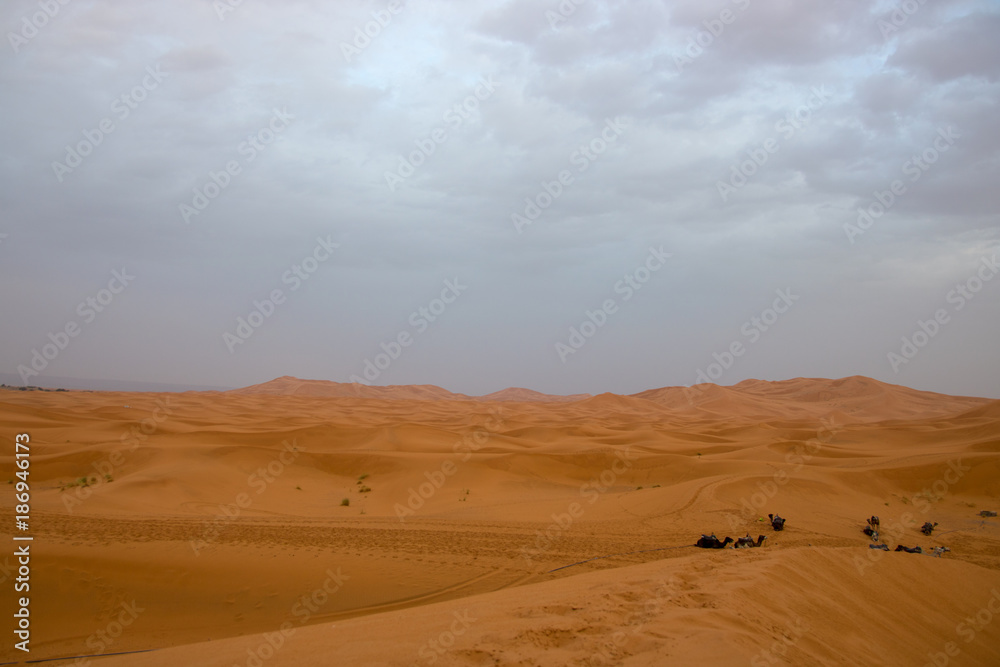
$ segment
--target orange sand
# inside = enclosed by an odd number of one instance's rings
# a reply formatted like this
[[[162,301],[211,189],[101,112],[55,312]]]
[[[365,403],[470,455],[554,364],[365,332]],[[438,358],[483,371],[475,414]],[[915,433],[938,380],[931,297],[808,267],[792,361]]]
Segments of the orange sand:
[[[2,391],[0,409],[8,443],[0,460],[12,472],[13,433],[31,434],[32,527],[32,652],[12,649],[12,547],[0,552],[4,626],[0,662],[156,649],[90,661],[94,665],[532,665],[795,664],[1000,664],[1000,519],[979,518],[980,509],[1000,510],[1000,401],[938,395],[855,377],[657,389],[631,396],[551,397],[516,388],[474,399],[434,387],[368,387],[284,378],[238,391],[171,394]],[[880,514],[886,543],[952,548],[944,557],[871,551],[860,529],[868,515]],[[688,547],[702,533],[768,535],[763,549],[704,551]],[[785,532],[775,533],[761,519],[772,511],[789,519]],[[5,536],[14,524],[12,498],[0,510]],[[940,523],[931,538],[917,532],[924,520]],[[94,485],[59,487],[86,476]]]

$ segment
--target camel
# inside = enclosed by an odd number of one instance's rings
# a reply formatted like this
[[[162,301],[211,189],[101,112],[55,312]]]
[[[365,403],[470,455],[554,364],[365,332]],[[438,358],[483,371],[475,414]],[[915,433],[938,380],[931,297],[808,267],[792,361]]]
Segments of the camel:
[[[941,557],[941,555],[945,553],[950,552],[949,548],[941,546],[937,546],[932,551],[932,556],[937,557]]]
[[[768,516],[771,521],[772,528],[776,531],[782,531],[786,520],[775,514],[769,514]]]
[[[760,547],[766,538],[764,535],[759,535],[756,544],[750,534],[748,533],[745,537],[741,537],[736,540],[732,548],[753,548]]]
[[[867,526],[863,528],[863,533],[871,537],[873,542],[879,542],[879,537],[880,521],[878,516],[874,515],[867,520]]]
[[[901,551],[909,553],[913,553],[922,554],[923,552],[922,547],[918,546],[911,548],[900,545],[897,545],[895,551],[897,552]]]
[[[998,512],[986,510],[982,510],[979,515],[982,517],[996,517]]]
[[[696,547],[708,549],[722,549],[732,542],[733,542],[733,538],[727,536],[724,541],[721,541],[713,534],[709,536],[703,534],[696,543]]]
[[[932,524],[931,522],[925,522],[921,528],[921,532],[925,535],[930,536],[934,528],[938,525],[936,521]]]
[[[886,551],[890,551],[889,547],[883,543],[877,544],[870,544],[869,549]]]

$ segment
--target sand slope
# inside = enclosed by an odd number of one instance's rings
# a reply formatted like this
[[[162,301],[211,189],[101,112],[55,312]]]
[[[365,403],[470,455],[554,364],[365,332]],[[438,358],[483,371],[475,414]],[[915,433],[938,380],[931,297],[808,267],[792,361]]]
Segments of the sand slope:
[[[435,604],[424,608],[303,627],[293,616],[286,636],[262,634],[101,661],[108,665],[142,664],[159,667],[188,664],[224,667],[247,663],[255,653],[275,665],[316,665],[337,663],[357,665],[586,665],[590,664],[663,665],[733,664],[923,664],[952,642],[959,652],[953,664],[984,665],[1000,663],[1000,630],[989,625],[979,633],[975,622],[963,624],[965,618],[981,612],[993,598],[1000,609],[1000,580],[995,573],[968,564],[889,553],[862,574],[844,556],[860,556],[860,549],[798,548],[782,551],[699,554]],[[896,634],[901,626],[908,629],[905,638]],[[803,595],[803,588],[817,591],[814,596]]]
[[[702,664],[734,659],[769,664],[917,664],[952,640],[962,649],[951,664],[993,664],[999,659],[1000,622],[985,624],[969,642],[955,633],[965,614],[976,614],[1000,585],[1000,521],[978,517],[980,509],[1000,509],[1000,401],[929,394],[861,378],[747,382],[731,387],[664,388],[631,396],[602,395],[569,401],[512,389],[495,402],[437,394],[437,388],[382,388],[381,398],[329,395],[330,384],[281,377],[264,390],[171,394],[2,392],[0,410],[7,431],[32,435],[34,659],[154,648],[158,651],[99,660],[103,664],[246,664],[247,652],[287,621],[296,631],[267,664],[327,664],[331,654],[350,664],[589,664]],[[945,558],[869,551],[860,525],[872,513],[881,515],[887,543],[949,547]],[[688,548],[700,533],[769,535],[764,550],[707,552]],[[465,608],[478,618],[440,655],[429,646]],[[143,610],[112,642],[98,639],[128,609]],[[784,634],[796,635],[786,659],[760,655]],[[772,511],[789,518],[788,529],[776,534],[759,519]],[[302,602],[335,578],[321,604]],[[931,539],[916,531],[923,520],[940,523]],[[0,646],[0,661],[19,658],[8,643]],[[5,504],[0,521],[12,526],[11,504]],[[0,558],[0,576],[9,578],[10,564]],[[660,581],[673,582],[669,593],[656,593]],[[65,486],[83,477],[89,486]]]

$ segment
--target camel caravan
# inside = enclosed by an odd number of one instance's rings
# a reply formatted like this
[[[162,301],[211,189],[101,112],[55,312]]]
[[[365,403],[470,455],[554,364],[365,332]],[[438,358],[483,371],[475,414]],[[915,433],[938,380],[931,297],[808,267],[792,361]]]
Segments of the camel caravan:
[[[766,535],[759,535],[755,541],[748,532],[746,536],[735,539],[728,536],[721,540],[714,534],[702,534],[694,546],[704,549],[726,549],[760,548],[766,539]],[[879,517],[874,515],[866,520],[866,524],[861,531],[872,540],[869,548],[875,550],[890,551],[890,547],[881,541],[880,534],[881,525]],[[776,514],[768,514],[772,529],[777,532],[784,530],[786,520]],[[921,546],[907,547],[900,544],[895,547],[896,552],[916,553],[921,554],[925,553]],[[924,536],[931,536],[938,523],[925,522],[919,530]],[[951,552],[948,547],[939,546],[934,548],[928,553],[935,557],[940,557],[945,553]],[[983,511],[980,516],[996,516],[995,513]]]
[[[875,550],[890,551],[890,549],[884,542],[880,542],[879,532],[880,526],[880,521],[878,516],[872,516],[867,521],[867,525],[862,528],[862,532],[871,538],[873,544],[869,545],[869,548]],[[908,547],[898,544],[894,551],[901,552],[923,554],[923,549],[919,545],[914,547]],[[920,528],[920,532],[926,536],[931,536],[938,523],[925,522]],[[950,552],[949,548],[941,546],[933,548],[930,554],[935,557],[940,557],[945,553]]]
[[[720,540],[715,534],[708,535],[702,534],[694,546],[705,549],[723,549],[732,543],[734,549],[753,548],[758,548],[762,546],[765,539],[767,539],[765,535],[759,535],[755,541],[748,532],[746,536],[738,538],[735,540],[731,537],[727,536],[724,540]],[[784,530],[785,519],[775,514],[768,514],[773,530],[780,531]]]

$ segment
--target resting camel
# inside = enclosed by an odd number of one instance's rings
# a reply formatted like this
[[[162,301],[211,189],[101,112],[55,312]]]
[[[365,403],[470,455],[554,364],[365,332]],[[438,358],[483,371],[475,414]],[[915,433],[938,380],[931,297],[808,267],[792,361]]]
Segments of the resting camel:
[[[925,535],[930,536],[932,533],[934,528],[938,525],[936,521],[932,524],[931,522],[925,522],[921,528],[921,532]]]
[[[769,514],[768,516],[771,521],[772,528],[776,531],[782,531],[786,520],[775,514]]]
[[[722,549],[732,542],[733,542],[733,538],[727,536],[724,541],[721,541],[713,534],[709,536],[703,534],[696,543],[696,547],[708,549]]]
[[[932,551],[932,555],[935,557],[941,557],[941,555],[945,553],[950,552],[949,548],[941,546],[937,546]]]
[[[886,551],[890,551],[889,547],[883,543],[877,544],[870,544],[869,549]]]
[[[913,553],[922,554],[923,552],[922,547],[918,546],[911,548],[900,545],[897,545],[895,551],[897,552],[901,551],[909,553]]]
[[[866,521],[868,525],[863,528],[863,533],[871,537],[873,542],[879,542],[879,534],[880,522],[878,517],[874,515]]]
[[[749,533],[744,537],[738,538],[735,542],[733,548],[754,548],[762,546],[763,542],[767,537],[763,535],[759,535],[755,544],[755,542]]]
[[[997,513],[993,511],[986,510],[982,510],[980,513],[981,518],[982,517],[996,517]]]

